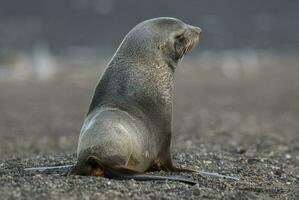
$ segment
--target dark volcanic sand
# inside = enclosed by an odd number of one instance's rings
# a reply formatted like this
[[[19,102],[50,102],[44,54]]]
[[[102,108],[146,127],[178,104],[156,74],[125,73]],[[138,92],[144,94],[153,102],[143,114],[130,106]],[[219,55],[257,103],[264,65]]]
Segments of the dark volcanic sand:
[[[236,79],[227,79],[218,68],[204,69],[197,68],[197,63],[189,58],[178,70],[176,76],[176,96],[174,114],[173,156],[176,163],[196,169],[241,177],[238,181],[193,175],[199,185],[191,186],[182,183],[168,181],[157,181],[137,182],[133,180],[121,181],[95,177],[65,176],[56,173],[48,174],[23,171],[24,167],[71,164],[75,162],[75,153],[80,128],[99,74],[103,70],[93,67],[67,68],[69,73],[61,72],[54,81],[44,82],[29,81],[16,83],[0,82],[0,108],[1,112],[0,125],[0,199],[180,199],[184,198],[197,199],[299,199],[299,109],[298,58],[279,59],[263,63],[258,76],[251,77],[241,73]],[[154,172],[154,174],[166,174],[163,172]]]

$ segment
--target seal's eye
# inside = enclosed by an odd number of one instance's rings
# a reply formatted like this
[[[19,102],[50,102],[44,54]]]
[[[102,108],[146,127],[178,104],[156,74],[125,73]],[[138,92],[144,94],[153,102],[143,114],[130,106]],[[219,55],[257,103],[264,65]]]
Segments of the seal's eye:
[[[178,41],[180,43],[184,42],[186,38],[185,37],[183,33],[181,34],[180,34],[175,37],[176,41]]]

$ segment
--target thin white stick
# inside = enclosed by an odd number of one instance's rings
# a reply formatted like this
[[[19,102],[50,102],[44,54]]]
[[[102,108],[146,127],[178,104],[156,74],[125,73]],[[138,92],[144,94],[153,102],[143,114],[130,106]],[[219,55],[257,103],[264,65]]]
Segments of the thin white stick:
[[[64,165],[62,166],[52,166],[40,167],[36,167],[26,168],[23,170],[28,171],[38,171],[43,172],[47,170],[56,169],[64,169],[69,168],[75,165]]]
[[[198,173],[204,176],[212,176],[222,178],[230,179],[238,181],[240,180],[240,178],[232,176],[223,175],[215,172],[211,172],[197,171]]]

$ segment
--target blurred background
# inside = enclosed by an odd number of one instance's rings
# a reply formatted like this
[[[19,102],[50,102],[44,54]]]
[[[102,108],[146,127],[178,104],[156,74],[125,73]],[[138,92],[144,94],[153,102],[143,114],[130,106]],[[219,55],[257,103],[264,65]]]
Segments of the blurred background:
[[[203,33],[200,42],[190,55],[186,57],[176,72],[176,94],[174,114],[174,145],[186,149],[205,143],[214,144],[210,147],[215,151],[228,144],[233,147],[243,145],[247,146],[270,137],[280,145],[298,142],[299,84],[298,78],[299,66],[299,1],[265,0],[230,0],[226,1],[206,0],[155,0],[151,1],[129,0],[62,0],[56,1],[34,0],[19,1],[15,0],[0,0],[0,133],[1,139],[0,156],[5,157],[18,155],[60,152],[75,152],[79,132],[95,86],[106,65],[127,32],[138,23],[146,19],[163,16],[176,17],[188,23],[203,28]],[[214,137],[221,137],[218,142]]]

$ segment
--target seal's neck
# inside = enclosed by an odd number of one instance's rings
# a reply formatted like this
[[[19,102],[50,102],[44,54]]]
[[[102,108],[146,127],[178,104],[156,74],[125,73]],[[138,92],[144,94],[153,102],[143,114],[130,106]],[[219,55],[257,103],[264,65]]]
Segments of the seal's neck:
[[[174,82],[173,80],[174,76],[174,71],[167,63],[162,61],[159,57],[152,57],[150,54],[147,59],[147,57],[139,56],[139,57],[121,53],[122,52],[118,52],[113,58],[110,63],[108,68],[116,70],[116,67],[118,72],[116,79],[120,78],[118,77],[123,76],[121,85],[126,88],[126,94],[125,99],[135,103],[144,110],[146,110],[146,113],[152,113],[152,117],[155,118],[163,116],[164,119],[171,120],[172,110],[172,106]]]
[[[156,92],[164,94],[160,96],[172,96],[173,82],[173,78],[176,65],[171,65],[167,62],[165,60],[161,59],[159,55],[155,55],[150,53],[149,52],[147,56],[143,56],[143,53],[139,54],[129,55],[122,52],[117,52],[114,56],[110,62],[108,67],[115,68],[119,68],[124,74],[126,70],[128,72],[134,77],[130,77],[130,81],[134,80],[136,85],[139,85],[138,89],[143,89],[137,92],[150,92],[146,90],[150,90],[156,88],[151,92]]]

